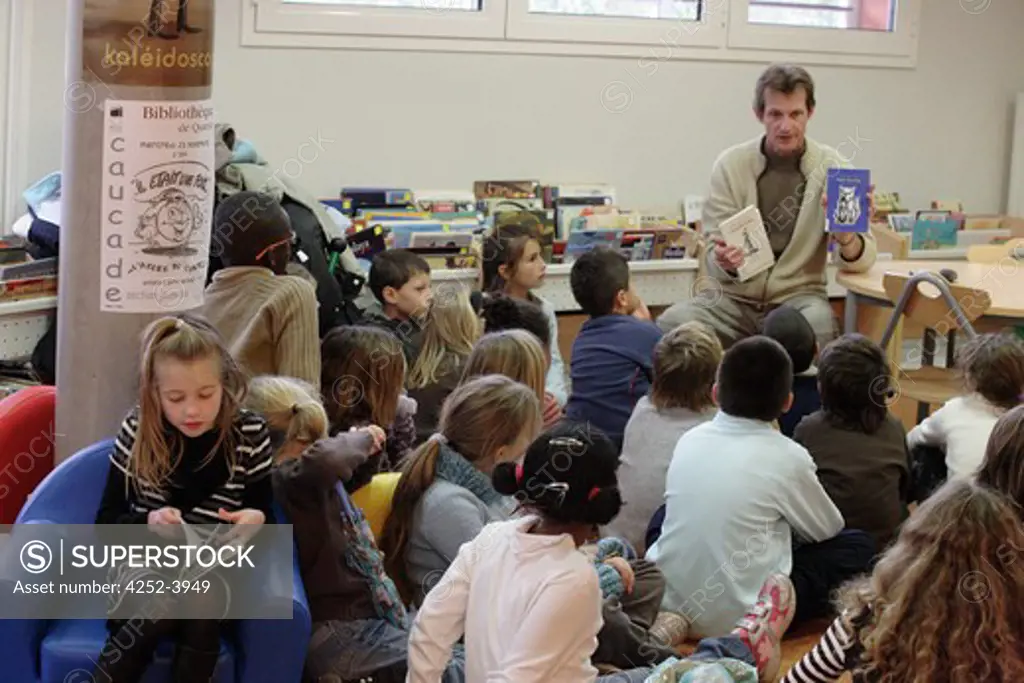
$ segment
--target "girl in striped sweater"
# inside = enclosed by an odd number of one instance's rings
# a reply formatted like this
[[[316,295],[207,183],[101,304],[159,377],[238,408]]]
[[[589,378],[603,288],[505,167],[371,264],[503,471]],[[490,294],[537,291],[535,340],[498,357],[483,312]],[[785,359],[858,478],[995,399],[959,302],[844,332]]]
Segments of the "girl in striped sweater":
[[[111,453],[109,475],[96,519],[97,524],[146,524],[159,538],[180,538],[181,524],[200,525],[236,524],[231,534],[240,543],[253,536],[270,515],[273,497],[270,477],[272,458],[269,435],[264,419],[240,407],[246,391],[246,381],[215,329],[202,318],[185,315],[161,318],[151,324],[144,333],[140,376],[139,403],[124,420]],[[147,618],[111,619],[108,623],[110,634],[98,658],[94,680],[115,683],[135,683],[142,679],[159,641],[170,636],[176,643],[172,672],[173,683],[206,683],[212,679],[219,657],[223,622],[217,619],[156,619],[147,604],[131,605]],[[203,594],[207,614],[211,603],[216,606],[216,596]]]
[[[790,670],[781,683],[832,683],[851,671],[854,683],[1010,683],[1024,681],[1024,597],[1024,533],[1015,506],[1000,493],[968,480],[953,480],[934,494],[908,520],[894,545],[880,559],[872,575],[845,588],[841,613],[815,648]]]

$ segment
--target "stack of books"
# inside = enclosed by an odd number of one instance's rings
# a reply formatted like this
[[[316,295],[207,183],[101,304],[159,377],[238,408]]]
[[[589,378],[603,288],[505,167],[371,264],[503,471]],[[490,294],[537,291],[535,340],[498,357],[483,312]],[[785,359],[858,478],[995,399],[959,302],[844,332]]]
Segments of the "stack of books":
[[[58,267],[56,258],[34,259],[29,255],[27,242],[20,237],[11,236],[0,239],[0,303],[56,295]]]

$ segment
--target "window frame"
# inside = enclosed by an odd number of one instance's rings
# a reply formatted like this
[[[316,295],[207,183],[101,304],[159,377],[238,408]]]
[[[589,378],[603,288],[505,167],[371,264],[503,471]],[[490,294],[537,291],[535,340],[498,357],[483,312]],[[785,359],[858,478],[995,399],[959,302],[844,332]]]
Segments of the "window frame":
[[[528,13],[529,0],[483,0],[482,12],[446,11],[309,4],[290,7],[281,0],[240,0],[252,9],[243,13],[242,47],[288,47],[429,52],[547,55],[648,58],[659,61],[680,60],[764,63],[787,60],[807,65],[864,66],[882,68],[914,68],[917,62],[918,32],[923,0],[899,0],[894,32],[753,24],[747,21],[749,0],[709,0],[698,31],[688,21]],[[448,0],[424,0],[425,4],[441,5]]]
[[[286,2],[282,0],[254,0],[252,31],[258,34],[263,32],[289,34],[303,37],[295,40],[296,44],[305,44],[304,36],[317,35],[405,38],[456,38],[505,39],[506,0],[485,0],[480,11],[448,10],[451,5],[447,0],[423,0],[424,8],[396,7],[377,7],[353,4],[343,5]]]

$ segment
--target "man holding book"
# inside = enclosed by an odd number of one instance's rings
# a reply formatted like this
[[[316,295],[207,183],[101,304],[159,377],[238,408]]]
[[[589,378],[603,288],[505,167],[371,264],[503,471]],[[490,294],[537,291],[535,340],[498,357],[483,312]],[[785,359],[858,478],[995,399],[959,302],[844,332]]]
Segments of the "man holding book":
[[[827,296],[825,268],[830,252],[841,270],[860,272],[868,270],[876,260],[875,238],[868,232],[826,232],[826,194],[828,169],[848,166],[838,151],[805,137],[805,129],[815,107],[813,79],[802,67],[773,64],[761,75],[756,86],[754,112],[765,127],[765,135],[725,150],[715,162],[702,218],[708,273],[724,293],[710,305],[707,297],[692,297],[667,309],[656,322],[665,332],[692,319],[712,325],[726,348],[742,338],[760,333],[764,316],[775,307],[786,303],[800,311],[813,327],[821,348],[836,336],[836,325]],[[729,236],[739,233],[739,243]],[[748,240],[757,248],[752,252]]]

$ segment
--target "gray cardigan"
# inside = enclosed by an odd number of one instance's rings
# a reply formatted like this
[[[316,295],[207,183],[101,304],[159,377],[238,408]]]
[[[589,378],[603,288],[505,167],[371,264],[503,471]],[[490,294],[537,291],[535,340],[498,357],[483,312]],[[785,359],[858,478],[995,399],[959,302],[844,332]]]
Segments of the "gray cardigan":
[[[500,506],[487,506],[469,490],[442,479],[436,479],[419,501],[413,519],[405,554],[405,561],[408,578],[416,587],[415,604],[421,604],[424,596],[439,580],[455,557],[461,545],[474,539],[488,523],[509,519],[513,502],[510,498]]]

